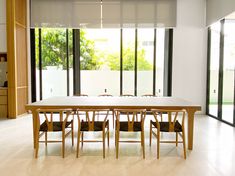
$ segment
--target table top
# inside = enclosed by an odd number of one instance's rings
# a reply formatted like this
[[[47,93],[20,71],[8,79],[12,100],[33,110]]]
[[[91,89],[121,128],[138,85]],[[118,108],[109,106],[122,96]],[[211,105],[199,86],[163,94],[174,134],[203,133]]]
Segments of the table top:
[[[81,108],[108,108],[112,109],[117,108],[144,108],[149,110],[155,108],[167,109],[170,108],[183,108],[188,109],[190,108],[199,111],[201,110],[201,106],[194,104],[191,102],[184,100],[180,98],[170,97],[87,97],[72,96],[68,97],[54,97],[32,103],[26,105],[26,109],[29,110],[40,108],[74,108],[72,109]]]

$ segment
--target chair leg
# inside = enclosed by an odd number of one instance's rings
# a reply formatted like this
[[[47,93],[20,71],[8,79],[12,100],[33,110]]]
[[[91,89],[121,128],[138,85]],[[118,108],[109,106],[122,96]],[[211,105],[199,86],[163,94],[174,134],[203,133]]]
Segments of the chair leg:
[[[119,132],[120,131],[116,130],[116,159],[118,159],[119,145]]]
[[[160,148],[160,130],[157,130],[157,159],[159,159],[159,154],[160,150],[159,146]]]
[[[81,133],[81,142],[82,142],[81,146],[83,147],[84,134],[83,130]]]
[[[114,126],[115,120],[115,116],[114,111],[112,111],[113,121],[113,129],[115,128],[115,124]]]
[[[47,137],[47,132],[45,132],[45,146],[47,146],[47,141],[48,137],[47,139],[48,135]]]
[[[103,147],[103,158],[105,158],[105,129],[103,129],[102,133]]]
[[[72,120],[71,128],[71,132],[72,142],[72,146],[74,146],[74,123],[73,125],[74,122]]]
[[[185,138],[185,134],[183,129],[182,133],[183,145],[184,155],[184,159],[186,159],[186,151]]]
[[[149,143],[150,147],[151,146],[152,140],[152,125],[150,120],[150,130]]]
[[[178,146],[178,132],[176,132],[176,146]]]
[[[144,131],[141,131],[141,140],[143,152],[143,159],[145,159],[145,142],[144,135]]]
[[[65,153],[65,131],[63,129],[62,134],[62,156],[64,159]]]
[[[109,125],[108,123],[107,130],[107,138],[108,148],[109,146],[109,139],[110,135],[109,130]]]
[[[117,133],[116,131],[117,131],[115,128],[114,132],[115,144],[115,148],[116,146],[116,141],[117,135],[116,137]]]
[[[77,140],[77,150],[76,157],[78,158],[79,154],[79,150],[80,146],[79,148],[80,142],[80,137],[81,133],[79,129],[78,131]]]

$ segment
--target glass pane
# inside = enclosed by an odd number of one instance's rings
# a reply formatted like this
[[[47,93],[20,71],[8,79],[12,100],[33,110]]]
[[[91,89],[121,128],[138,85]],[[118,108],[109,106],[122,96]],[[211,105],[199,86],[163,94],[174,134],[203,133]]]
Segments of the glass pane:
[[[137,57],[137,95],[140,96],[146,94],[153,94],[153,62],[154,42],[154,29],[138,29],[138,38],[137,36],[138,42],[138,47],[137,52],[138,50]]]
[[[211,41],[210,60],[210,83],[209,98],[210,96],[209,103],[209,114],[210,114],[217,117],[218,115],[218,91],[219,65],[219,58],[220,34],[220,23],[216,23],[211,26]]]
[[[73,94],[73,84],[74,86],[73,81],[73,33],[72,29],[68,29],[69,39],[68,37],[69,46],[68,50],[69,58],[69,95],[72,96]]]
[[[157,29],[157,33],[156,50],[156,86],[156,90],[155,95],[159,96],[163,96],[164,91],[163,93],[164,87],[163,89],[164,83],[164,57],[165,33],[165,29],[161,28],[163,29]]]
[[[39,101],[40,99],[40,81],[39,77],[40,79],[39,66],[39,30],[37,27],[35,30],[35,51],[36,67],[36,101]]]
[[[41,30],[42,40],[42,95],[43,99],[48,98],[54,96],[66,96],[67,94],[67,82],[66,57],[67,59],[66,50],[66,29],[53,29],[45,28]]]
[[[120,29],[84,29],[80,31],[80,43],[81,59],[80,57],[81,63],[81,94],[87,94],[90,96],[96,96],[105,93],[118,96],[120,92],[120,48]]]
[[[228,122],[233,123],[234,94],[234,78],[235,58],[235,37],[234,33],[235,29],[235,21],[226,21],[224,27],[224,37],[225,35],[224,42],[224,56],[223,75],[223,97],[222,102],[223,100],[222,107],[222,119]]]
[[[134,95],[134,76],[135,58],[135,29],[123,29],[123,94],[129,94]]]

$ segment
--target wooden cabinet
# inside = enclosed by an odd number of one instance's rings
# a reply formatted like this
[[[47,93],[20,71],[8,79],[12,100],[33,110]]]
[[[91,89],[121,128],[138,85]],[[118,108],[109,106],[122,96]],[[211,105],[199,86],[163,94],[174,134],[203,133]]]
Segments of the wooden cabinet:
[[[0,118],[6,118],[8,115],[8,102],[7,98],[8,100],[7,94],[8,94],[7,90],[8,92],[7,88],[0,88]]]

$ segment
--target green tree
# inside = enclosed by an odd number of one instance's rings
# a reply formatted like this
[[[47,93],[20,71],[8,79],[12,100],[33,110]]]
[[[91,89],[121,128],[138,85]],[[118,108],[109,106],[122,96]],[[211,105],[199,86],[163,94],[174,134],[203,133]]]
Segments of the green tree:
[[[81,70],[94,70],[99,69],[101,65],[98,59],[101,57],[97,57],[95,50],[95,45],[94,41],[90,40],[87,39],[86,36],[85,30],[80,30],[80,62],[80,66]]]
[[[45,70],[46,66],[62,66],[63,69],[66,69],[67,65],[67,53],[66,34],[66,29],[48,29],[46,28],[41,30],[43,31],[41,32],[42,36],[42,66]],[[72,40],[70,40],[72,35],[72,31],[70,29],[69,34],[69,52],[68,50],[69,58],[69,66],[72,67],[72,58],[73,54],[72,51]]]
[[[135,60],[134,49],[133,49],[130,47],[129,47],[123,50],[123,70],[127,71],[132,70],[134,70],[135,64]],[[142,49],[138,51],[137,56],[138,56],[137,59],[137,69],[140,71],[147,70],[151,70],[153,69],[153,65],[147,60],[145,58],[145,51],[146,50]],[[120,58],[119,53],[112,53],[108,55],[106,59],[106,63],[107,63],[111,70],[120,70]]]
[[[56,66],[61,67],[66,70],[67,66],[67,54],[66,33],[66,29],[54,29],[44,28],[41,30],[42,42],[42,68],[46,70],[46,66]],[[87,39],[85,30],[80,30],[80,66],[81,70],[96,70],[100,69],[102,65],[106,65],[112,70],[120,70],[120,58],[119,53],[100,52],[95,50],[95,41]],[[134,70],[134,59],[135,61],[134,52],[134,48],[128,47],[123,50],[123,70]],[[138,70],[151,70],[153,66],[145,58],[145,51],[146,50],[142,49],[138,51]],[[72,31],[73,30],[69,29],[69,52],[68,50],[69,58],[69,67],[72,68],[73,64],[73,44],[72,40],[73,38]],[[39,67],[39,32],[36,28],[35,33],[36,39],[35,37],[36,53],[36,63]]]

